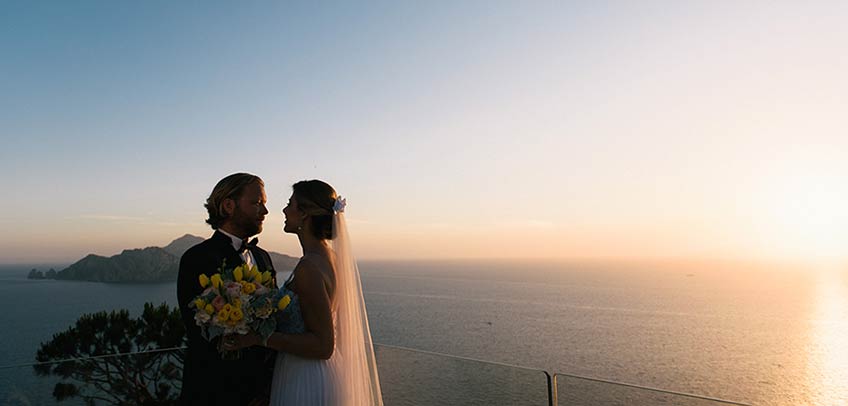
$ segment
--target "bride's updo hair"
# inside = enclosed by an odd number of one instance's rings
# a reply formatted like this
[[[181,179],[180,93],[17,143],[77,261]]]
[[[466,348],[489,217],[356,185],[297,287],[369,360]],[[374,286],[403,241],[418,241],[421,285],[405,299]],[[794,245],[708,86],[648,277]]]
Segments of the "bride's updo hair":
[[[332,239],[335,235],[335,231],[333,227],[333,219],[335,202],[338,196],[335,190],[328,184],[319,180],[308,180],[298,182],[293,185],[293,196],[298,206],[299,210],[310,216],[313,235],[319,239]]]

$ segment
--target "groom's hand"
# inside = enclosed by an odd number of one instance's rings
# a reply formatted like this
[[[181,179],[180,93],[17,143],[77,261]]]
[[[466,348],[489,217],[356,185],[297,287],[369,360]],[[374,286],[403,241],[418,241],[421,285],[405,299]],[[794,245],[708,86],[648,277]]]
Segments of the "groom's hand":
[[[224,335],[223,340],[223,347],[227,350],[237,350],[261,344],[261,338],[255,332],[251,332],[243,335],[239,334]]]

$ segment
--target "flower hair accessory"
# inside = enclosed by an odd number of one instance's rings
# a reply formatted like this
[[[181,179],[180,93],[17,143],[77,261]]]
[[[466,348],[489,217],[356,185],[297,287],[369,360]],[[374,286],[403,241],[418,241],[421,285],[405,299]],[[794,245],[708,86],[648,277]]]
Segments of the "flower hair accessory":
[[[333,211],[336,213],[343,213],[345,209],[346,205],[346,199],[340,196],[336,198],[336,199],[333,206]]]

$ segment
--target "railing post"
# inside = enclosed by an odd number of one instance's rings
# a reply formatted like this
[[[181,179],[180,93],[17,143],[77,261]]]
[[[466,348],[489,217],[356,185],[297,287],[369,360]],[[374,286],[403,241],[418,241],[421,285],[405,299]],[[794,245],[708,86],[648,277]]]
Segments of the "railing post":
[[[558,406],[557,393],[557,389],[556,374],[551,374],[544,370],[547,379],[548,393],[548,406]]]

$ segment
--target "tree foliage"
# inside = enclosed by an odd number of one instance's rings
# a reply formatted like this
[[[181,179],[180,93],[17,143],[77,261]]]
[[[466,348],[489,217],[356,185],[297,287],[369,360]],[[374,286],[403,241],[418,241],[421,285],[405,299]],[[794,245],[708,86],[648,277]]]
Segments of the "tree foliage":
[[[142,315],[136,319],[130,318],[128,310],[120,310],[82,315],[68,330],[54,335],[51,341],[41,344],[36,356],[37,361],[50,364],[39,364],[34,367],[38,375],[60,377],[60,382],[55,385],[53,394],[57,401],[78,397],[88,404],[103,403],[114,404],[161,405],[176,404],[181,384],[183,357],[182,351],[143,352],[184,346],[185,332],[178,308],[171,308],[165,303],[155,307],[152,303],[145,303]]]

